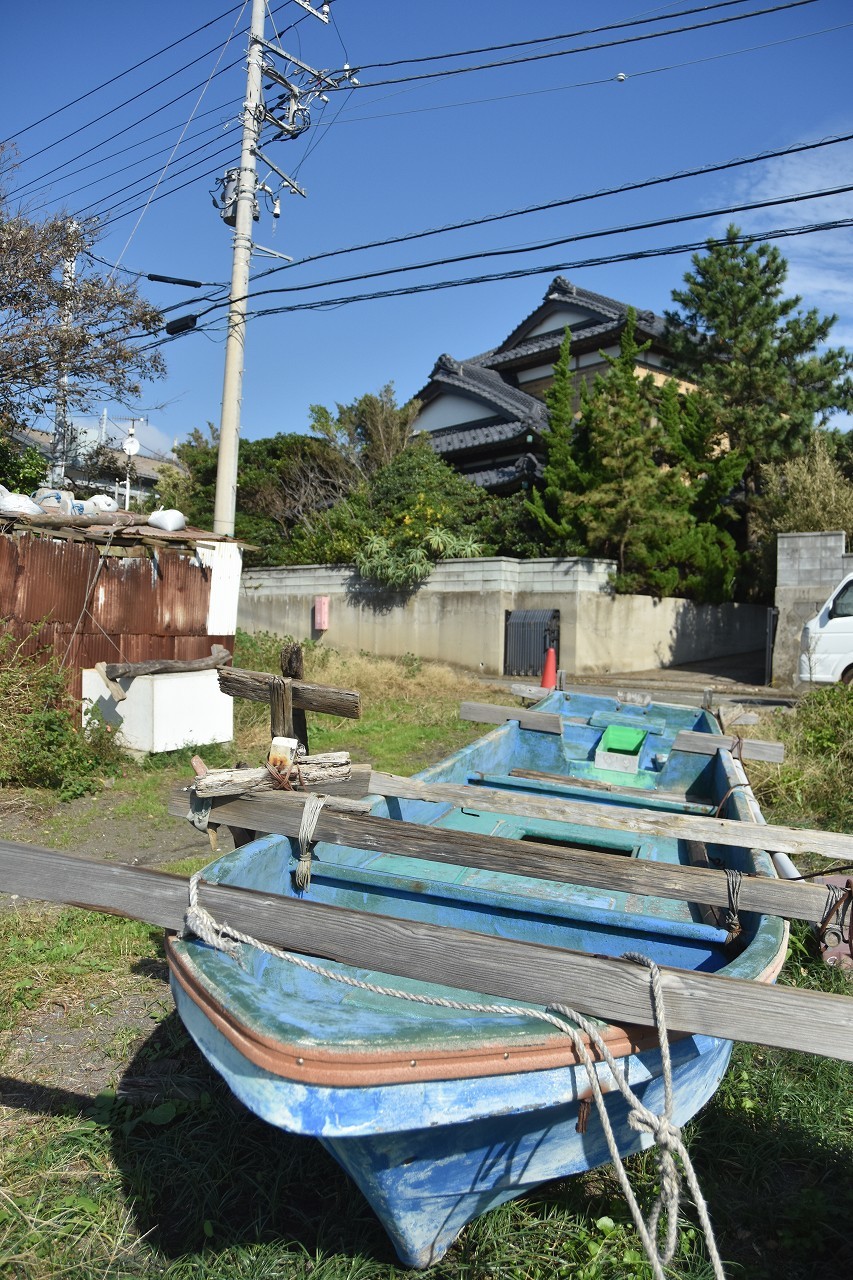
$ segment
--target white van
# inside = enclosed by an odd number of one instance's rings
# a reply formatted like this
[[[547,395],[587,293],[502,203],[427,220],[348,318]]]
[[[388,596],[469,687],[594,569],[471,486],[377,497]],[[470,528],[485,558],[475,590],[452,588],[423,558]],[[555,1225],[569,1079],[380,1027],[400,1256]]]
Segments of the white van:
[[[849,574],[834,590],[817,614],[806,623],[802,630],[798,668],[799,681],[808,684],[827,684],[842,681],[849,684],[853,681],[853,574]]]

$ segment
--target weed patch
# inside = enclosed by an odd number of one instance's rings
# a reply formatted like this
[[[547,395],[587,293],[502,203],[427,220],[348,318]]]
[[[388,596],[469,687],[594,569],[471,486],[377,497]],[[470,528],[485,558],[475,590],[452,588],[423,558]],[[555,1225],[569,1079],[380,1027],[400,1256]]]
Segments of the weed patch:
[[[60,799],[70,800],[97,789],[99,775],[116,773],[124,757],[110,727],[95,716],[83,730],[75,727],[79,709],[68,693],[65,676],[55,658],[23,653],[23,645],[10,634],[0,636],[0,784],[49,787],[56,790]]]

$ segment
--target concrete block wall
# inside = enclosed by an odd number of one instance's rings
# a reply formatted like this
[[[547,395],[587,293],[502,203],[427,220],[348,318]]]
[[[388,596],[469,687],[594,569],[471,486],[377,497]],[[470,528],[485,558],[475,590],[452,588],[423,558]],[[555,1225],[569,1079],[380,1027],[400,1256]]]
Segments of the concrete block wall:
[[[608,586],[614,562],[577,558],[521,561],[497,557],[474,560],[451,560],[440,563],[419,590],[406,596],[366,584],[354,570],[325,566],[302,566],[244,570],[241,586],[238,625],[249,632],[267,631],[300,639],[315,637],[313,607],[316,596],[330,597],[329,625],[322,638],[331,646],[394,657],[409,653],[492,674],[503,674],[506,613],[513,610],[554,608],[560,610],[560,667],[576,675],[654,668],[759,649],[765,644],[767,610],[750,605],[698,606],[682,600],[657,601],[644,596],[614,596]]]
[[[846,536],[843,530],[823,533],[792,533],[777,535],[777,581],[775,600],[778,616],[773,655],[773,683],[782,686],[790,686],[796,682],[800,636],[803,624],[817,612],[835,586],[848,574],[853,572],[853,553],[846,551]]]

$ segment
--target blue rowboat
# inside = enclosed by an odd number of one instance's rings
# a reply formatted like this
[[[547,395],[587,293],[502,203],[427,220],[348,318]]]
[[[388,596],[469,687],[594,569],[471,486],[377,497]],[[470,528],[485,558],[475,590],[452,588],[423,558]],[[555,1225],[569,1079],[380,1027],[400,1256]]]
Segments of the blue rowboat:
[[[316,1137],[350,1175],[378,1215],[404,1264],[425,1268],[439,1259],[470,1219],[551,1179],[583,1171],[610,1160],[599,1118],[589,1111],[590,1081],[568,1036],[530,1016],[422,1005],[367,989],[369,984],[494,1006],[498,999],[423,981],[322,961],[317,973],[246,946],[239,961],[192,937],[168,942],[172,987],[180,1016],[202,1052],[246,1107],[278,1128]],[[210,864],[205,880],[520,941],[609,956],[639,951],[660,965],[763,982],[773,981],[784,959],[787,926],[777,917],[743,914],[737,946],[713,911],[669,898],[602,889],[318,842],[309,889],[297,888],[298,842],[276,835],[261,838]],[[762,819],[739,762],[726,750],[697,755],[673,748],[679,730],[718,733],[716,721],[704,711],[653,703],[640,709],[610,699],[554,692],[536,708],[558,714],[558,733],[526,729],[513,719],[418,776],[423,782],[475,784],[510,795],[554,797],[674,813],[714,814],[725,797],[726,816],[754,823]],[[370,811],[381,818],[418,823],[441,833],[460,831],[572,849],[607,851],[615,857],[679,865],[697,860],[691,841],[498,812],[474,805],[374,797]],[[683,1124],[713,1095],[729,1062],[732,1042],[706,1035],[679,1035],[671,1043],[676,1124]],[[601,1024],[599,1030],[635,1092],[652,1111],[664,1110],[661,1051],[652,1029]],[[601,1061],[596,1067],[620,1153],[635,1152],[652,1140],[628,1126],[628,1108]],[[715,845],[698,853],[747,874],[775,876],[771,858],[760,850]],[[357,980],[355,987],[334,980],[333,973]]]

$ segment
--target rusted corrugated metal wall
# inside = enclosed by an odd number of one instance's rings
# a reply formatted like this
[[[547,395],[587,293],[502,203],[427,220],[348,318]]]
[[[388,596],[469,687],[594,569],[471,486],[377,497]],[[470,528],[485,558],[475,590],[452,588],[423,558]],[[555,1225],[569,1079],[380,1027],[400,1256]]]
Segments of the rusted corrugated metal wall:
[[[155,658],[187,659],[206,656],[214,642],[233,648],[234,635],[208,634],[212,570],[188,549],[128,547],[102,555],[103,548],[86,541],[57,540],[24,534],[0,536],[0,615],[4,627],[22,641],[22,653],[54,652],[69,671],[72,694],[81,696],[81,670],[98,662],[139,661]]]

